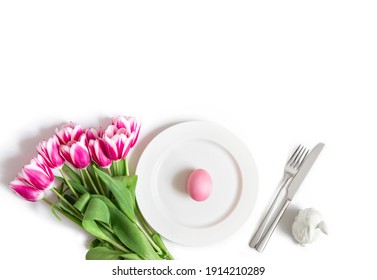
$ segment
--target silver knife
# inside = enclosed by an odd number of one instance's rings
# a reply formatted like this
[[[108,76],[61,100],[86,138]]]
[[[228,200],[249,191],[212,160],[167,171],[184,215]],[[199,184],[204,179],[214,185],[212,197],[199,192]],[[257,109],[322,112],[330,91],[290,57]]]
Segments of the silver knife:
[[[281,218],[285,211],[289,205],[304,179],[316,160],[325,145],[323,143],[319,143],[313,148],[307,156],[298,172],[293,178],[290,183],[288,187],[287,193],[284,204],[283,204],[268,230],[261,238],[255,248],[258,252],[262,252],[267,244],[270,238]]]

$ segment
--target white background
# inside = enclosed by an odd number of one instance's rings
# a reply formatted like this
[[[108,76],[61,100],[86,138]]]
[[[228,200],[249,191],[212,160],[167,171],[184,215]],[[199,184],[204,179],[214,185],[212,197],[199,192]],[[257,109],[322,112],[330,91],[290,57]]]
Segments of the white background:
[[[308,279],[348,277],[375,278],[376,227],[375,223],[377,138],[376,134],[377,52],[377,6],[375,1],[90,1],[14,1],[0,1],[0,92],[1,96],[0,187],[0,278],[23,279],[30,277],[44,279],[71,279],[85,276],[89,279],[112,279],[111,270],[115,265],[144,267],[172,265],[177,268],[236,265],[265,266],[267,272],[259,279]],[[84,262],[89,237],[67,220],[57,221],[43,203],[32,204],[21,200],[8,189],[7,184],[36,153],[35,148],[39,141],[52,135],[56,127],[70,120],[86,126],[104,125],[114,115],[134,115],[144,118],[139,144],[131,155],[131,167],[135,168],[140,153],[151,138],[168,125],[191,119],[211,120],[223,125],[239,136],[248,146],[258,168],[259,180],[259,196],[251,216],[242,228],[224,241],[208,247],[190,248],[165,241],[177,262]],[[262,255],[248,247],[248,243],[277,187],[288,155],[299,142],[311,147],[323,141],[326,145]],[[293,241],[289,228],[298,208],[314,207],[321,211],[329,227],[329,236],[322,235],[316,243],[303,248]],[[192,279],[207,279],[211,276],[200,275]]]

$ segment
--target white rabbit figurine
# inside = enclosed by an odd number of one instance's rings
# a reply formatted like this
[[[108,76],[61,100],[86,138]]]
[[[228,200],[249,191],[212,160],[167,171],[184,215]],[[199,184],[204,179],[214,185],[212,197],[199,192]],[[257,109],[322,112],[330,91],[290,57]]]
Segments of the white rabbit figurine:
[[[318,211],[313,208],[305,208],[307,209],[300,210],[298,214],[295,218],[295,220],[292,226],[292,231],[294,238],[298,241],[300,245],[304,246],[307,244],[312,243],[317,239],[321,232],[328,234],[327,226],[323,220],[322,215]]]

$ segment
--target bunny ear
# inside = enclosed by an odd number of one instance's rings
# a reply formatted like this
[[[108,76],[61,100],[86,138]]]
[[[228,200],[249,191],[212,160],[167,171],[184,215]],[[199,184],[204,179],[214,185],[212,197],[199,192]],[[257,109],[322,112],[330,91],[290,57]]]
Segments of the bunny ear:
[[[325,222],[323,221],[322,221],[318,224],[317,228],[319,228],[324,234],[328,234],[328,228]]]

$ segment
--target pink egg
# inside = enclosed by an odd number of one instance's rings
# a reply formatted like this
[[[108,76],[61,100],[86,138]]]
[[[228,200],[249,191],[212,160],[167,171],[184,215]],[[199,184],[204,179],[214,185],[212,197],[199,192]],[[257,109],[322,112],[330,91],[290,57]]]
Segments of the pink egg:
[[[210,176],[206,170],[202,169],[195,169],[190,175],[187,182],[187,191],[191,198],[197,201],[203,201],[207,199],[210,195],[212,191],[212,181]]]

